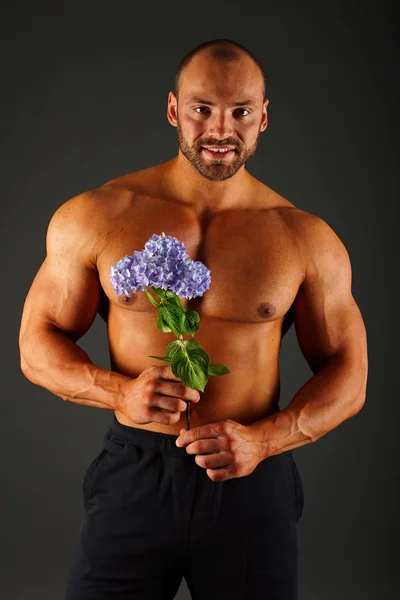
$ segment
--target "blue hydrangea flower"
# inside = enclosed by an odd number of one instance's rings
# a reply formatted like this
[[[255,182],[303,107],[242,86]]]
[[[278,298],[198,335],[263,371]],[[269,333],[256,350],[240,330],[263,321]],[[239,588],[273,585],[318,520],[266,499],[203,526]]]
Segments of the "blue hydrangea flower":
[[[161,236],[154,234],[145,244],[143,252],[135,251],[131,257],[127,255],[117,262],[111,268],[110,277],[113,288],[117,295],[124,295],[129,296],[133,292],[144,291],[150,286],[158,288],[171,290],[181,298],[185,297],[189,299],[202,295],[211,285],[211,271],[200,261],[192,261],[188,255],[185,246],[177,238],[166,235],[163,231]]]

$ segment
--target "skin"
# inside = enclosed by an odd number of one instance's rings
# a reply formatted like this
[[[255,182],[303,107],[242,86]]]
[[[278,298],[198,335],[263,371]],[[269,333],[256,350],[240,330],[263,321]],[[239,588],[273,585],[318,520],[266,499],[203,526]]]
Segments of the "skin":
[[[171,91],[168,97],[167,119],[177,130],[179,154],[168,162],[123,176],[68,200],[54,214],[47,233],[47,257],[36,275],[25,302],[20,331],[21,367],[27,378],[64,399],[86,405],[114,410],[117,419],[125,425],[179,436],[178,441],[215,482],[250,474],[263,459],[316,440],[355,414],[364,405],[368,369],[366,333],[361,313],[351,293],[351,263],[343,243],[325,221],[300,209],[249,174],[245,164],[256,152],[260,135],[268,126],[268,100],[263,98],[261,76],[257,66],[244,54],[237,62],[219,63],[206,51],[194,57],[182,74],[179,98]],[[174,334],[160,333],[155,324],[157,312],[143,292],[117,298],[109,279],[110,267],[120,258],[142,249],[149,236],[163,231],[183,241],[192,260],[202,260],[212,272],[212,285],[201,298],[183,299],[184,307],[199,312],[201,324],[195,336],[214,362],[228,366],[230,375],[210,377],[203,394],[181,386],[168,367],[158,365],[149,355],[162,356],[167,343],[176,340]],[[284,410],[279,411],[279,351],[283,337],[293,322],[301,351],[313,373]],[[98,311],[106,323],[112,370],[98,368],[76,343],[89,329]],[[202,150],[203,145],[234,145],[236,152],[225,158],[209,156]],[[194,404],[190,431],[184,431],[187,402]],[[167,419],[176,410],[174,423]]]

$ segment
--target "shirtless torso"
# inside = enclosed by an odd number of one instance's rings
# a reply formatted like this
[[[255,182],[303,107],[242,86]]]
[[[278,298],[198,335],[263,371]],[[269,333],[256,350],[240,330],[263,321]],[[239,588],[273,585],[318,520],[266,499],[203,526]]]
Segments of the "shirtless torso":
[[[176,339],[174,333],[162,333],[156,326],[157,309],[150,303],[144,292],[138,292],[130,297],[116,296],[109,279],[110,267],[121,258],[143,248],[145,243],[153,233],[175,236],[184,243],[191,259],[202,261],[211,271],[211,286],[201,298],[183,299],[184,307],[199,312],[200,322],[195,337],[210,356],[211,362],[223,364],[229,368],[230,375],[210,377],[200,400],[193,408],[191,427],[230,418],[245,425],[262,419],[277,410],[280,392],[279,371],[279,353],[282,337],[293,322],[292,309],[298,289],[304,278],[304,260],[300,234],[302,221],[307,213],[294,207],[291,203],[249,175],[251,193],[235,209],[199,214],[195,207],[169,196],[167,184],[168,162],[157,166],[112,180],[99,189],[98,205],[101,217],[96,219],[103,229],[98,235],[94,258],[102,290],[102,296],[98,312],[107,323],[111,365],[112,370],[136,378],[147,366],[166,364],[149,357],[150,353],[161,357],[167,344]],[[153,431],[179,435],[179,430],[185,426],[185,412],[178,423],[166,425],[153,422],[140,425],[129,420],[122,412],[115,410],[116,418],[123,424]]]

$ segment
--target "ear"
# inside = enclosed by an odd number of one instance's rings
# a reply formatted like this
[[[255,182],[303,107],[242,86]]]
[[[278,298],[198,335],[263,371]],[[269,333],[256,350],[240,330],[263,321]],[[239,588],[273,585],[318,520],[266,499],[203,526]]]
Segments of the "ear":
[[[176,94],[172,91],[170,91],[168,97],[168,102],[167,117],[169,122],[172,126],[177,127],[177,99]]]
[[[268,125],[268,119],[267,108],[270,100],[266,99],[263,104],[263,113],[262,120],[260,126],[260,132],[264,132]]]

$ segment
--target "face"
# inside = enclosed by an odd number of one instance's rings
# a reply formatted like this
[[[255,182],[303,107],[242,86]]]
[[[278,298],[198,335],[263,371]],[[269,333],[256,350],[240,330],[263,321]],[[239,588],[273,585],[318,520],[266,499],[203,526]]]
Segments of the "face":
[[[180,151],[202,176],[213,181],[222,181],[231,177],[255,154],[260,134],[267,126],[267,115],[266,110],[269,100],[263,101],[262,76],[258,68],[249,57],[244,56],[234,63],[219,63],[206,54],[200,54],[193,58],[182,74],[178,103],[174,93],[170,91],[168,114],[169,122],[177,127],[178,142]],[[223,153],[214,151],[228,146],[229,150]]]

